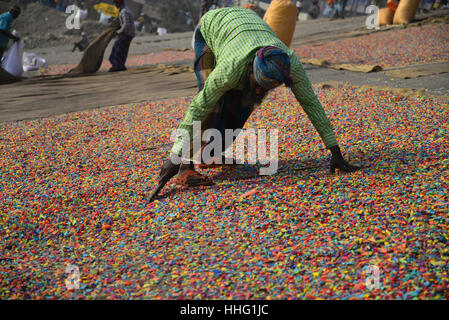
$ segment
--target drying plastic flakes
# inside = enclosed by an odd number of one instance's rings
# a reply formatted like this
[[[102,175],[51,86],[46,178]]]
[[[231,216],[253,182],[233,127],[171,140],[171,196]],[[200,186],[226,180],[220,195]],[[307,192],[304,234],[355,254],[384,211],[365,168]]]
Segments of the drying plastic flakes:
[[[448,42],[449,44],[449,24],[432,24],[419,27],[411,27],[388,31],[373,33],[357,37],[325,42],[321,44],[306,45],[293,49],[300,59],[310,59],[325,60],[333,64],[377,65],[379,65],[384,69],[398,67],[447,61],[449,57]]]
[[[260,176],[257,164],[204,170],[217,184],[208,188],[182,189],[169,182],[156,202],[148,203],[147,199],[155,185],[159,168],[169,155],[169,137],[182,119],[191,98],[110,107],[37,120],[0,124],[1,165],[0,194],[0,299],[376,299],[449,299],[449,223],[449,175],[448,104],[438,98],[408,97],[390,92],[341,85],[322,89],[313,87],[331,120],[344,155],[352,163],[365,165],[363,170],[353,174],[329,175],[329,155],[310,122],[288,89],[277,88],[249,119],[246,128],[279,128],[279,169],[276,175]],[[250,196],[240,198],[246,193],[258,189]]]

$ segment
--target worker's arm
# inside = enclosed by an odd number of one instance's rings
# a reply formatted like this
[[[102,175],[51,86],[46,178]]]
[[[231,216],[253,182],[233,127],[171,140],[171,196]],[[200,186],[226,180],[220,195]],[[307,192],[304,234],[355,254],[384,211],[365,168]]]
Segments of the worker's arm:
[[[20,39],[20,38],[15,36],[9,32],[5,30],[1,30],[0,28],[0,34],[1,34],[15,41],[19,41]]]
[[[360,167],[354,166],[346,162],[342,155],[329,119],[328,118],[321,104],[313,90],[310,82],[297,56],[291,51],[290,55],[291,69],[291,75],[293,80],[292,91],[311,121],[321,138],[326,147],[331,151],[332,155],[330,166],[331,172],[335,172],[337,168],[345,172],[352,172],[360,169]]]
[[[126,25],[125,24],[125,23],[122,13],[119,13],[119,17],[120,27],[116,32],[117,34],[121,34],[123,31]]]
[[[172,149],[172,153],[181,156],[183,146],[186,142],[182,138],[182,134],[181,130],[184,130],[188,132],[190,137],[190,142],[193,141],[193,121],[203,121],[219,100],[227,91],[237,86],[239,77],[239,75],[229,70],[222,64],[218,64],[214,69],[207,79],[202,90],[194,97],[188,109],[184,120],[178,128],[177,138]]]
[[[291,75],[293,80],[293,84],[291,88],[296,98],[318,132],[324,144],[328,148],[338,145],[337,141],[330,122],[321,104],[313,90],[310,82],[299,60],[294,53],[290,55],[291,67]]]
[[[124,10],[123,10],[119,13],[120,29],[115,32],[118,34],[124,33],[123,32],[124,30],[133,26],[134,24],[129,14]]]

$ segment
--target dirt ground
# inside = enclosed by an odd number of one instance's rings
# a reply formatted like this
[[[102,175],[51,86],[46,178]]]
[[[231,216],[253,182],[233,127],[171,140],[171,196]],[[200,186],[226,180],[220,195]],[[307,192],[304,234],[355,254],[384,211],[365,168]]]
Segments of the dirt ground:
[[[182,73],[174,75],[168,75],[155,68],[137,68],[125,72],[113,74],[107,72],[89,76],[64,78],[59,76],[49,77],[38,77],[20,83],[5,85],[0,89],[5,103],[0,109],[0,120],[5,121],[11,121],[38,118],[108,106],[135,103],[187,96],[194,94],[196,89],[194,75],[190,73]]]
[[[196,82],[194,74],[190,72],[181,72],[169,75],[151,65],[145,67],[131,68],[126,72],[110,74],[104,73],[74,78],[66,78],[59,76],[33,77],[21,82],[0,86],[0,93],[3,102],[0,108],[0,121],[15,121],[32,119],[114,105],[126,104],[193,95],[196,91]],[[449,95],[449,63],[445,62],[421,67],[440,68],[447,73],[431,74],[408,79],[392,78],[391,70],[371,73],[354,72],[309,65],[304,65],[311,82],[316,84],[331,81],[348,82],[354,85],[367,85],[394,88],[406,88],[418,90],[423,94],[438,95]],[[375,31],[366,29],[364,25],[365,17],[354,17],[340,20],[319,19],[298,23],[291,47],[318,42],[329,41],[402,27],[390,27]],[[168,49],[181,49],[190,48],[192,32],[162,36],[137,37],[131,45],[130,55],[152,52],[158,52]],[[49,64],[74,63],[80,61],[81,53],[71,53],[70,46],[60,47],[39,49],[34,52],[46,58]],[[416,17],[415,25],[427,22],[434,16],[448,15],[449,10],[440,10]],[[184,65],[190,65],[193,61],[182,61]],[[109,54],[110,48],[105,53],[106,58]]]

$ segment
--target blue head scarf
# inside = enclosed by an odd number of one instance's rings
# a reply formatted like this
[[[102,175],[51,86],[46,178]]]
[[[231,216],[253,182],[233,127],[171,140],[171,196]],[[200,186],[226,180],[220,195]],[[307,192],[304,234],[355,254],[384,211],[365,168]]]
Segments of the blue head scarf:
[[[272,89],[276,86],[276,82],[280,82],[284,83],[288,86],[292,85],[293,81],[290,76],[290,60],[287,54],[282,50],[272,46],[267,46],[258,50],[255,57],[253,65],[253,71],[255,78],[259,85],[268,90]]]

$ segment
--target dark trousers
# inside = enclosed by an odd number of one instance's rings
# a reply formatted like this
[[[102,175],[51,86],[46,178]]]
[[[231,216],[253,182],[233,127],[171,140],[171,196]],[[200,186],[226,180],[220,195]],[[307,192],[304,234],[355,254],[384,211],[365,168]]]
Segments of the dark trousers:
[[[222,135],[222,149],[223,153],[229,147],[232,141],[225,141],[225,130],[230,129],[234,130],[238,129],[242,129],[254,109],[254,105],[245,105],[245,92],[240,90],[232,89],[227,92],[223,95],[215,106],[202,122],[201,127],[202,131],[209,129],[217,129]],[[215,66],[215,58],[212,52],[207,45],[201,33],[200,28],[197,28],[195,35],[195,46],[194,44],[195,59],[194,68],[197,79],[199,92],[203,89],[205,82]],[[213,137],[207,144],[213,143]],[[212,155],[217,157],[220,155]]]
[[[124,34],[120,34],[115,42],[113,47],[111,53],[109,60],[112,66],[116,68],[122,69],[126,69],[125,65],[127,58],[130,45],[133,38],[133,37]]]

